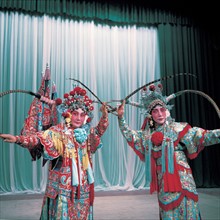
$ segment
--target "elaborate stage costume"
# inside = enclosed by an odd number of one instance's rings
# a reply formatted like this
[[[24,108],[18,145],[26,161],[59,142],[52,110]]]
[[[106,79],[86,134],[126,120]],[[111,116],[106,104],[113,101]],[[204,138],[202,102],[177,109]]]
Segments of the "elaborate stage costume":
[[[120,117],[118,118],[120,130],[129,144],[141,160],[145,162],[146,172],[146,180],[150,185],[150,194],[157,190],[160,210],[160,219],[200,219],[200,213],[198,203],[198,194],[196,190],[196,186],[193,178],[191,169],[186,159],[194,159],[204,147],[220,143],[220,129],[212,130],[206,130],[196,127],[192,127],[187,123],[181,123],[175,122],[170,116],[168,110],[166,111],[167,117],[163,124],[155,126],[150,112],[158,105],[167,109],[172,109],[167,104],[166,97],[162,97],[161,90],[161,84],[157,90],[154,85],[148,92],[144,91],[142,97],[143,106],[146,111],[146,118],[141,130],[136,131],[131,129],[126,123],[124,117]]]
[[[89,125],[85,125],[81,128],[71,129],[65,124],[59,124],[50,128],[46,131],[38,132],[34,135],[26,136],[16,136],[18,144],[28,148],[30,151],[34,149],[42,152],[43,158],[50,161],[49,168],[49,176],[43,203],[41,219],[92,219],[92,208],[94,197],[94,178],[92,168],[92,154],[94,154],[98,148],[102,146],[100,138],[108,126],[108,118],[101,117],[100,121],[97,127],[91,129]]]
[[[43,157],[43,165],[48,162],[48,180],[42,206],[41,220],[53,220],[57,219],[64,220],[93,220],[94,178],[92,167],[92,156],[98,149],[102,147],[101,138],[109,125],[107,107],[102,103],[101,109],[102,115],[98,124],[96,127],[91,127],[91,121],[93,118],[93,101],[86,95],[86,90],[78,86],[68,93],[64,93],[64,100],[57,98],[54,86],[51,100],[49,96],[50,91],[48,85],[51,77],[48,66],[42,79],[41,86],[37,94],[25,91],[20,91],[36,96],[31,105],[29,111],[28,116],[21,131],[21,135],[15,136],[8,134],[0,134],[0,137],[7,142],[16,143],[23,147],[28,149],[31,155],[33,160]],[[16,91],[10,91],[1,94],[4,95]]]

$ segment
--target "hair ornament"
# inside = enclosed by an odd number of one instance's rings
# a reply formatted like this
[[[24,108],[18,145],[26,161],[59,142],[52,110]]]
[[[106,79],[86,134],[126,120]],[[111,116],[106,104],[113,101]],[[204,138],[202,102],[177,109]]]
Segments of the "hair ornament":
[[[57,109],[66,121],[66,118],[69,118],[69,114],[72,114],[73,111],[78,109],[80,108],[86,113],[88,118],[87,119],[85,123],[90,123],[93,117],[93,113],[92,113],[94,109],[93,102],[87,95],[87,94],[86,90],[80,87],[75,85],[75,87],[69,93],[65,93],[63,96],[63,100],[60,101],[62,102],[57,108]]]
[[[162,95],[162,92],[163,88],[162,84],[151,84],[150,86],[149,84],[149,89],[146,88],[148,87],[144,87],[141,91],[141,103],[146,112],[145,112],[147,116],[147,114],[151,114],[152,109],[157,105],[163,106],[164,107],[171,110],[172,106],[168,106],[167,103],[166,97]]]
[[[68,111],[73,111],[79,108],[80,108],[87,113],[93,112],[94,108],[92,104],[94,102],[85,94],[87,94],[85,89],[82,88],[78,86],[73,89],[73,90],[68,93],[66,93],[64,94],[64,98],[61,105],[63,105],[64,108],[70,110]]]

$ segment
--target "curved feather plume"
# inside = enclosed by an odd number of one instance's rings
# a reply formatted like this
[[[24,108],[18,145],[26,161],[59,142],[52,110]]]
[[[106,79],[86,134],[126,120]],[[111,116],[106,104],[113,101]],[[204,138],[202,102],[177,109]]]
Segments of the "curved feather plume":
[[[71,80],[75,81],[79,83],[83,86],[97,99],[100,104],[104,104],[103,103],[96,94],[95,94],[83,83],[79,80],[73,78],[69,78],[69,80]],[[117,108],[113,108],[112,106],[107,104],[107,108],[108,106],[111,110],[108,109],[109,114],[110,113],[114,113],[112,112],[116,111]],[[97,101],[92,101],[95,102]]]
[[[201,91],[195,90],[183,90],[172,94],[166,98],[167,102],[168,102],[173,99],[185,93],[192,93],[200,95],[205,98],[212,104],[215,109],[217,113],[219,118],[220,118],[220,110],[216,103],[215,102],[210,96],[205,93]]]
[[[56,102],[57,101],[48,98],[37,93],[31,92],[33,91],[21,90],[7,90],[9,91],[1,92],[0,94],[0,98],[6,95],[13,93],[23,93],[28,94],[34,96],[40,100],[40,101],[45,103],[49,105],[55,104]]]
[[[126,101],[132,96],[142,89],[145,88],[145,87],[157,82],[162,81],[173,78],[177,76],[181,76],[184,75],[196,77],[196,75],[189,73],[180,73],[178,74],[170,75],[163,77],[159,79],[154,80],[142,86],[135,90],[123,99]],[[121,101],[123,101],[122,99]]]
[[[192,76],[196,78],[197,78],[197,76],[193,74],[189,73],[180,73],[178,74],[170,75],[163,77],[159,79],[154,80],[138,88],[131,93],[123,99],[119,100],[111,100],[107,103],[116,102],[118,102],[123,103],[121,102],[125,101],[125,104],[131,105],[139,108],[143,108],[145,107],[141,104],[136,102],[130,101],[128,99],[142,89],[152,84],[157,82],[162,81],[173,78],[178,76],[189,75],[187,76]],[[112,111],[116,111],[118,109],[116,108],[112,108]]]
[[[6,95],[13,93],[25,93],[36,97],[40,99],[41,97],[41,95],[33,92],[32,91],[22,90],[7,90],[9,91],[1,92],[0,94],[0,98]]]
[[[99,101],[99,103],[103,104],[103,102],[99,99],[97,95],[96,95],[83,83],[79,80],[73,78],[69,78],[69,80],[72,80],[77,82],[84,86],[95,98]]]

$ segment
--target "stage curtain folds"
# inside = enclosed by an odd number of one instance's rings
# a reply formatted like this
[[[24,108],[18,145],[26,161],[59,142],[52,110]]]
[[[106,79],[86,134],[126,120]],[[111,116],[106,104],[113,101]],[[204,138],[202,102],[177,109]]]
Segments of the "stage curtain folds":
[[[157,8],[152,9],[133,4],[131,5],[125,2],[123,4],[111,1],[86,1],[80,0],[76,1],[68,0],[38,0],[24,1],[4,0],[0,0],[0,9],[5,10],[14,10],[19,11],[23,13],[27,13],[41,15],[45,14],[53,16],[59,16],[68,17],[76,20],[93,21],[96,23],[102,23],[110,25],[136,25],[141,26],[161,24],[167,23],[171,24],[186,25],[192,25],[192,19],[186,16],[174,11]]]
[[[147,82],[160,77],[158,53],[158,41],[156,28],[151,27],[142,28],[134,26],[124,27],[110,27],[106,25],[96,25],[92,22],[79,22],[60,17],[38,16],[32,16],[11,11],[9,12],[0,12],[0,37],[0,70],[1,74],[0,91],[7,91],[13,89],[23,89],[36,92],[40,86],[41,76],[48,62],[51,72],[51,82],[56,84],[58,96],[62,98],[64,93],[70,91],[74,84],[81,85],[68,79],[73,78],[80,80],[92,90],[103,101],[108,101],[112,99],[121,99]],[[118,128],[117,116],[109,114],[110,126],[102,138],[103,146],[94,157],[94,169],[96,190],[132,190],[146,187],[144,176],[144,165],[128,146]],[[28,151],[14,144],[10,144],[0,141],[0,188],[2,193],[29,192],[37,191],[42,192],[45,188],[47,177],[47,166],[41,169],[42,161],[32,162]],[[16,93],[3,96],[0,101],[1,126],[0,131],[4,133],[19,134],[26,116],[33,97],[26,94]],[[126,117],[129,125],[135,129],[139,129],[143,120],[138,109],[128,106],[126,110]],[[95,107],[93,125],[96,125],[100,116],[100,104],[94,103]],[[139,93],[131,99],[139,101]],[[91,99],[97,99],[88,92]],[[120,103],[111,103],[115,106]]]

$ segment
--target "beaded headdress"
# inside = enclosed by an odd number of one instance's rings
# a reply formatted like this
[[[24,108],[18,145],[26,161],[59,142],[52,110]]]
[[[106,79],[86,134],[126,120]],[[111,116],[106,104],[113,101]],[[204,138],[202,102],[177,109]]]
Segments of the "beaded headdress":
[[[68,93],[65,93],[64,95],[64,99],[62,105],[63,105],[68,109],[71,111],[73,111],[76,109],[80,108],[87,113],[93,112],[94,108],[92,104],[93,102],[86,94],[86,90],[78,86],[73,89],[73,90]]]
[[[217,113],[219,118],[220,118],[220,111],[217,105],[212,98],[203,92],[202,91],[194,90],[182,90],[176,93],[174,93],[168,96],[163,96],[162,93],[163,88],[162,84],[150,84],[148,88],[146,87],[142,87],[140,103],[126,100],[126,104],[129,104],[136,107],[141,108],[144,113],[145,117],[144,124],[143,122],[142,129],[146,129],[145,128],[148,122],[151,117],[151,112],[153,108],[157,105],[164,107],[168,110],[167,113],[167,117],[170,117],[169,111],[172,109],[173,105],[169,105],[168,103],[173,99],[177,97],[186,93],[192,93],[200,95],[205,98],[212,104],[215,109]]]
[[[170,110],[172,107],[173,106],[166,104],[168,103],[167,98],[167,97],[162,95],[162,92],[163,88],[162,84],[154,85],[156,84],[151,84],[148,89],[147,87],[146,87],[142,89],[141,94],[141,102],[142,108],[146,109],[145,110],[145,114],[151,114],[152,109],[157,105],[159,105],[166,108]]]
[[[93,118],[93,114],[92,112],[94,109],[93,102],[87,95],[87,94],[86,90],[78,86],[75,87],[75,88],[68,93],[65,93],[64,95],[64,99],[60,101],[62,102],[58,108],[58,112],[59,110],[62,114],[62,115],[64,118],[69,117],[69,112],[71,115],[71,112],[80,108],[89,116],[87,117],[91,119],[90,120]]]

